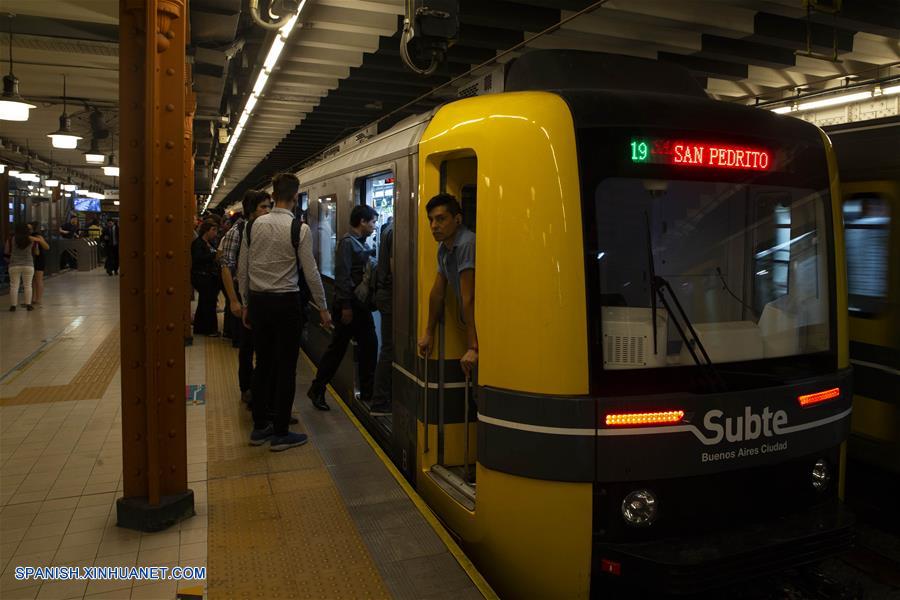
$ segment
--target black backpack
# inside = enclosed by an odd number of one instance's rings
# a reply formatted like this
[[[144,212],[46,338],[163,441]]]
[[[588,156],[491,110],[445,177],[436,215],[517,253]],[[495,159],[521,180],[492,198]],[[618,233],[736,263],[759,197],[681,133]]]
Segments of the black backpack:
[[[312,294],[310,289],[303,274],[302,267],[297,256],[297,251],[299,247],[301,227],[303,223],[298,219],[294,218],[291,224],[291,239],[298,275],[298,284],[302,306],[305,307],[312,299]],[[248,249],[251,241],[252,220],[241,230],[242,235],[246,233]],[[240,250],[238,250],[238,259]]]

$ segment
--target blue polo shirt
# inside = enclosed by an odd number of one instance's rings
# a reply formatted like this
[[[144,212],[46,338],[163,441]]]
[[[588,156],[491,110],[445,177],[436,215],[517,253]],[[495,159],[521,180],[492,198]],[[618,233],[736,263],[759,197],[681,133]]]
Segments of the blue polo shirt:
[[[448,249],[445,243],[439,244],[437,260],[439,272],[446,277],[454,291],[457,299],[460,322],[465,322],[463,316],[460,283],[460,273],[465,270],[475,268],[475,234],[462,224],[457,230],[452,246]]]

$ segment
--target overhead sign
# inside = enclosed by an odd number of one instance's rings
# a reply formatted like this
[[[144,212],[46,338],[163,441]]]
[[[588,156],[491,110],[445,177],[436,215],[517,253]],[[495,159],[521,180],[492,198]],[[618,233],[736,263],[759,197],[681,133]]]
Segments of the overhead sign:
[[[683,167],[697,167],[765,171],[773,170],[774,165],[773,154],[771,150],[759,147],[678,139],[656,138],[632,138],[628,149],[629,157],[633,163],[662,164]]]

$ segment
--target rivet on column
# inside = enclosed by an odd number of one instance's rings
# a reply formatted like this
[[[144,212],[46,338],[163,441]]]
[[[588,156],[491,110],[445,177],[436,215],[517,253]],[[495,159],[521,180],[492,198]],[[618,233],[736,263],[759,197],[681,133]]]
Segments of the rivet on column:
[[[171,323],[171,322],[166,325],[166,329],[169,331],[173,331],[175,328],[175,327],[174,323]]]
[[[170,103],[165,106],[166,111],[170,112],[174,111],[175,107],[174,104],[173,104]]]
[[[171,368],[174,367],[175,363],[174,359],[168,359],[166,362],[167,366]]]
[[[165,145],[167,149],[171,149],[174,148],[174,141],[173,143],[170,139],[169,141],[167,141]]]
[[[166,293],[169,295],[173,295],[175,292],[175,288],[173,287],[169,287],[168,289],[167,287]]]

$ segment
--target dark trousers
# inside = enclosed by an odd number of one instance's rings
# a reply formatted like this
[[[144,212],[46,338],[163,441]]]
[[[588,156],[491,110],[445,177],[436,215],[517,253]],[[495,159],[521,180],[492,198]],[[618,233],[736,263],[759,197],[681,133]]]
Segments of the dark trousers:
[[[347,325],[341,323],[341,309],[335,308],[333,315],[335,330],[330,344],[321,360],[316,377],[312,385],[313,389],[322,389],[331,381],[341,362],[351,339],[356,339],[358,346],[360,394],[362,399],[367,400],[371,399],[373,390],[373,383],[377,350],[377,339],[371,312],[363,308],[353,307],[353,320]]]
[[[392,366],[394,351],[392,324],[392,314],[388,312],[381,312],[381,347],[374,375],[374,390],[372,400],[374,404],[391,401],[392,393]]]
[[[110,274],[119,272],[119,246],[108,245],[106,251],[105,270]]]
[[[198,293],[198,300],[194,318],[193,330],[195,334],[209,334],[218,332],[218,322],[216,314],[216,307],[218,292],[217,279],[209,275],[201,274],[192,274],[192,284]]]
[[[236,335],[239,336],[239,367],[238,371],[239,385],[241,392],[252,390],[252,379],[254,370],[253,361],[254,349],[253,334],[252,330],[246,328],[241,321],[236,328]]]
[[[252,380],[252,400],[251,405],[255,429],[264,429],[270,421],[270,405],[275,435],[286,435],[288,431],[296,384],[295,379],[303,321],[299,293],[268,294],[251,292],[249,308],[256,362]]]

